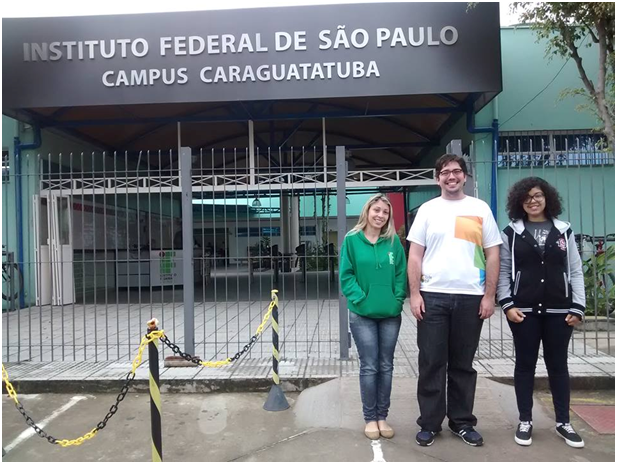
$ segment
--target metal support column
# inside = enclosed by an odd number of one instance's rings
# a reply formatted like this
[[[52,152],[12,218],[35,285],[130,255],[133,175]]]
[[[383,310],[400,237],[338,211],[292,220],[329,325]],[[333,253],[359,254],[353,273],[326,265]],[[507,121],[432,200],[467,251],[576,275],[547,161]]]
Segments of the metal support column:
[[[327,151],[326,128],[326,117],[322,118],[322,142],[323,162],[324,176],[324,180],[326,183],[326,188],[327,186],[328,179],[327,176],[327,170],[328,164],[327,155]]]
[[[191,176],[192,156],[191,148],[185,147],[180,148],[180,171],[181,191],[182,213],[182,235],[183,241],[182,245],[183,257],[183,294],[184,316],[184,352],[195,355],[194,326],[194,251],[192,195],[192,180]]]
[[[290,242],[288,251],[291,253],[295,253],[296,249],[300,244],[300,224],[299,201],[299,195],[295,195],[290,197],[290,218],[289,223],[290,231],[289,238]]]
[[[280,216],[281,220],[280,225],[280,231],[281,237],[280,248],[284,255],[290,253],[290,197],[282,192],[281,195],[280,206],[281,204],[280,212]]]
[[[346,221],[346,191],[345,189],[347,169],[345,157],[345,146],[336,146],[336,153],[337,194],[337,220],[339,260],[340,260],[342,244],[347,230]],[[345,297],[343,296],[341,288],[339,284],[339,327],[340,349],[340,358],[344,360],[349,359],[349,350],[350,346],[348,311]]]
[[[254,123],[251,119],[248,122],[249,152],[249,176],[250,180],[249,182],[251,186],[255,186],[255,150],[254,127]]]

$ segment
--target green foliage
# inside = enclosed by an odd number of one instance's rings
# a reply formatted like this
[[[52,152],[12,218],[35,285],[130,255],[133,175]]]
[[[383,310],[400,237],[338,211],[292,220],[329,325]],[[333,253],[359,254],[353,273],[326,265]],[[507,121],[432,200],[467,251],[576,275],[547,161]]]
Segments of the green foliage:
[[[334,255],[330,256],[328,255],[329,251],[328,245],[324,243],[315,246],[308,242],[308,247],[306,251],[306,261],[307,271],[320,271],[329,270],[331,264],[336,268],[338,264],[338,261]],[[335,258],[331,261],[330,263],[331,258]]]
[[[611,2],[514,2],[511,6],[513,12],[518,12],[523,23],[527,24],[537,33],[538,41],[543,40],[547,42],[546,54],[549,58],[557,56],[574,60],[583,85],[583,89],[566,89],[561,96],[584,96],[588,101],[589,105],[579,105],[578,109],[590,109],[602,124],[602,129],[609,142],[609,149],[614,150],[615,104],[615,54],[614,50],[615,32],[615,4]],[[579,53],[580,47],[590,47],[596,44],[598,51],[598,59],[588,63],[583,61]],[[598,77],[594,83],[590,75],[590,69],[596,66],[598,70]]]
[[[599,315],[614,314],[615,306],[615,246],[608,246],[605,252],[597,256],[593,256],[583,262],[584,278],[586,298],[586,315],[595,315],[596,308]]]
[[[615,5],[611,2],[514,2],[511,6],[513,12],[519,12],[521,21],[531,26],[538,33],[539,37],[548,41],[547,53],[551,53],[566,57],[571,55],[570,44],[580,42],[590,35],[594,44],[599,42],[599,27],[603,28],[602,34],[606,34],[607,43],[614,56],[614,34]],[[588,42],[583,46],[591,47],[593,42]]]
[[[270,236],[262,236],[259,242],[253,245],[249,248],[251,256],[269,256],[270,252]]]
[[[614,27],[615,11],[615,5],[611,2],[513,2],[511,6],[513,12],[519,12],[521,21],[531,26],[538,33],[539,37],[548,41],[547,53],[557,54],[566,57],[571,55],[570,43],[580,43],[585,38],[590,35],[593,43],[599,43],[598,31],[600,26],[604,29],[602,33],[606,35],[607,42],[614,58],[614,41],[615,31]],[[592,47],[592,42],[587,42],[584,47]]]

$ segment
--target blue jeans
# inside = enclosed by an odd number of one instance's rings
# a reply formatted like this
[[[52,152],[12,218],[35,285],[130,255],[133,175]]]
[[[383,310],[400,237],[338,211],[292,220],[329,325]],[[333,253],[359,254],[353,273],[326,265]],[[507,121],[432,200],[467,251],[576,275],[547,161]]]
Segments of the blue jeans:
[[[418,425],[423,429],[435,432],[441,431],[441,424],[446,415],[449,419],[449,427],[456,431],[466,426],[476,426],[477,420],[473,411],[477,374],[472,365],[475,353],[478,345],[483,322],[478,313],[482,296],[477,295],[448,294],[432,292],[421,292],[425,306],[425,312],[422,320],[418,322],[417,338],[419,354],[418,400],[421,414],[417,421]]]
[[[360,387],[364,418],[366,422],[385,420],[390,406],[390,398],[392,387],[393,365],[394,353],[401,324],[401,316],[380,319],[376,319],[360,316],[350,311],[349,315],[351,331],[358,351],[360,363]]]

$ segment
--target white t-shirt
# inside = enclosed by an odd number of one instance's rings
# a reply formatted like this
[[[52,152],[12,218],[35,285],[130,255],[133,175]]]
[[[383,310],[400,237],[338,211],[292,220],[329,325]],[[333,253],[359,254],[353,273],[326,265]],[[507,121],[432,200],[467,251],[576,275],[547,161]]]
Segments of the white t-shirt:
[[[473,197],[468,196],[460,200],[448,200],[438,197],[423,204],[419,209],[408,236],[407,240],[425,247],[421,273],[421,290],[430,292],[477,295],[483,295],[485,290],[486,264],[484,249],[500,245],[502,241],[500,232],[489,207],[485,202]]]

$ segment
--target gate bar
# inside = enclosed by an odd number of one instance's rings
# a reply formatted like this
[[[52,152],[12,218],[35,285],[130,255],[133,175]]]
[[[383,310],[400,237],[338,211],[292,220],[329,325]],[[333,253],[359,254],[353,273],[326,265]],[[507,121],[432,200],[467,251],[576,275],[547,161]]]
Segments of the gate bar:
[[[195,356],[194,313],[194,251],[192,195],[191,175],[192,155],[191,148],[186,147],[182,147],[179,154],[180,162],[180,171],[182,194],[181,193],[182,211],[182,235],[183,241],[182,245],[183,257],[182,263],[183,269],[184,339],[184,351]]]
[[[336,146],[337,192],[337,220],[339,260],[340,260],[342,245],[347,228],[346,221],[346,192],[345,188],[347,171],[345,156],[345,146]],[[341,287],[339,284],[339,329],[340,351],[340,358],[344,360],[349,359],[349,345],[348,320],[348,313],[345,296],[343,296]]]

